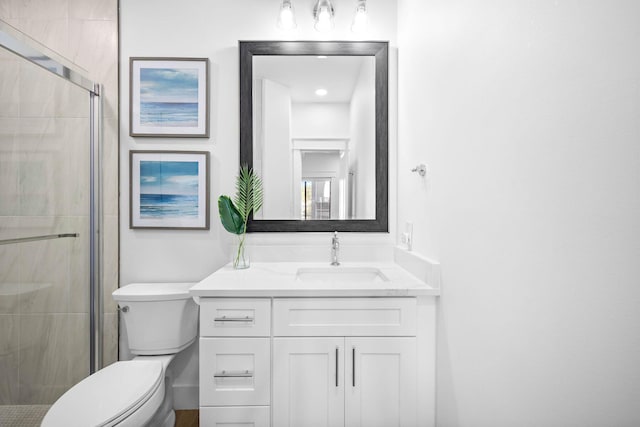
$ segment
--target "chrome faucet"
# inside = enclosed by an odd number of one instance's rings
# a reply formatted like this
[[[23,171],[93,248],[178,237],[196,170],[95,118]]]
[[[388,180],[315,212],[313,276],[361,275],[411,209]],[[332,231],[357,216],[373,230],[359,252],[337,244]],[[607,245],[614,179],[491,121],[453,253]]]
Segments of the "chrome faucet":
[[[331,250],[332,248],[332,260],[331,265],[334,266],[339,266],[340,262],[338,261],[339,249],[340,244],[339,243],[338,232],[334,230],[334,235],[332,239]]]

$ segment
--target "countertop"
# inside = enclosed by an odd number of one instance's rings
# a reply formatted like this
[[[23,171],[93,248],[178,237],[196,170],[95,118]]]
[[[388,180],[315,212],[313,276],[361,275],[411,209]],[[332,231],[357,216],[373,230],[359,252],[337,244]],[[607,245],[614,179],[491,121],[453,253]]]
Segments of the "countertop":
[[[309,262],[257,262],[251,264],[250,269],[236,270],[229,264],[208,276],[190,289],[190,294],[195,297],[390,297],[413,296],[438,296],[441,290],[430,286],[394,263],[364,262],[346,262],[336,267],[331,267],[329,263]],[[298,278],[297,273],[299,269],[334,269],[338,270],[343,269],[378,269],[388,280],[375,282],[339,280],[313,281],[303,281]]]

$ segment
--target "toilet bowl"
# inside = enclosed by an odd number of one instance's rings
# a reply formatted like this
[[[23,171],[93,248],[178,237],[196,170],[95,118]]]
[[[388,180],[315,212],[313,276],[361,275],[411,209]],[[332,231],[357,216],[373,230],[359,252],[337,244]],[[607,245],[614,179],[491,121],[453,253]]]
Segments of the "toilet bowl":
[[[102,369],[78,383],[59,398],[48,411],[42,423],[41,427],[139,427],[143,426],[172,427],[175,421],[173,406],[171,363],[177,353],[191,345],[197,337],[198,307],[187,292],[194,283],[150,283],[146,284],[130,284],[115,291],[112,296],[119,304],[127,333],[129,346],[132,353],[137,355],[133,360],[117,362]]]

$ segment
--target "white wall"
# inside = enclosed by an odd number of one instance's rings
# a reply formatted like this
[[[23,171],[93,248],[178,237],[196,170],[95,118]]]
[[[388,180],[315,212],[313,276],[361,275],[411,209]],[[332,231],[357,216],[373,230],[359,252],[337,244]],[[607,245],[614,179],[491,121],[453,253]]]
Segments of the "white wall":
[[[354,172],[355,186],[355,208],[354,217],[360,219],[375,219],[376,202],[375,197],[375,117],[375,91],[370,90],[375,87],[375,67],[372,61],[363,61],[354,91],[350,105],[351,127],[350,132],[352,139],[350,145],[352,149],[351,154],[352,168]]]
[[[640,308],[640,125],[640,30],[640,1],[547,1],[399,0],[399,97],[398,226],[414,222],[414,250],[441,261],[444,289],[440,302],[438,323],[438,423],[439,427],[588,426],[640,426]],[[409,170],[422,160],[430,165],[429,176],[425,181]]]
[[[230,261],[232,236],[221,227],[217,211],[217,199],[220,194],[233,194],[239,159],[238,40],[279,40],[286,39],[309,40],[329,39],[336,40],[353,40],[358,39],[349,31],[354,7],[352,0],[333,0],[336,11],[336,29],[327,36],[313,31],[311,5],[296,4],[298,29],[290,34],[282,32],[275,27],[279,0],[240,0],[230,1],[190,0],[188,4],[167,0],[121,1],[120,7],[121,57],[120,77],[121,86],[120,217],[121,254],[120,263],[120,283],[159,281],[198,281]],[[128,59],[132,56],[207,57],[211,60],[210,100],[211,137],[207,139],[129,138],[128,113],[129,82]],[[129,202],[128,153],[130,149],[206,150],[211,152],[211,231],[194,231],[130,230],[128,226]],[[273,234],[252,234],[249,238],[254,260],[287,257],[292,260],[314,257],[320,260],[330,258],[330,233],[277,233]],[[395,182],[392,177],[390,188],[390,233],[344,233],[341,239],[341,255],[346,258],[363,259],[386,259],[392,255],[395,219]],[[370,30],[360,38],[376,40],[389,40],[394,47],[396,39],[396,0],[369,0],[367,4],[370,14]],[[390,151],[391,177],[395,176],[396,88],[395,55],[390,55]],[[197,364],[193,353],[187,353],[176,382],[188,385],[197,385]]]
[[[292,204],[294,191],[299,189],[293,186],[293,170],[291,132],[291,96],[289,88],[279,83],[265,79],[262,80],[262,125],[261,140],[262,147],[261,177],[264,183],[264,197],[263,206],[260,212],[265,218],[274,219],[286,219],[294,217],[296,206]]]
[[[333,138],[348,139],[350,134],[350,121],[349,104],[345,103],[292,103],[292,137],[296,139],[308,138],[317,139],[329,139]]]

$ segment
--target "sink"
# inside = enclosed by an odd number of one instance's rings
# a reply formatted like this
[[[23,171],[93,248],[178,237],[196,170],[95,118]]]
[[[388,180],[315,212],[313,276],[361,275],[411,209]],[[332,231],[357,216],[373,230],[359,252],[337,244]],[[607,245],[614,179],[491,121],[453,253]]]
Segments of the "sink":
[[[322,282],[359,283],[375,283],[388,282],[388,279],[379,269],[370,267],[346,267],[336,266],[338,267],[314,268],[298,268],[295,279],[304,282],[313,282],[317,283]]]

